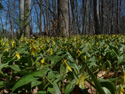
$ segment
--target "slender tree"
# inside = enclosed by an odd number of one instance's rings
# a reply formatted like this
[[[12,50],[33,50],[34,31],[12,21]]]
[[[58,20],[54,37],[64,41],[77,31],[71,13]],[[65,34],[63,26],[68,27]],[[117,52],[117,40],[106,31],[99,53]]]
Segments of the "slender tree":
[[[97,4],[99,4],[98,0],[93,0],[94,12],[94,20],[95,32],[96,36],[97,35],[101,33],[100,30],[99,15],[99,5]]]
[[[117,20],[117,32],[115,33],[119,34],[119,18],[120,20],[119,13],[120,15],[119,6],[119,0],[117,0],[117,14],[116,12]]]
[[[19,23],[20,27],[20,36],[24,34],[24,0],[19,0],[20,5],[19,3],[20,7],[19,8],[20,10],[20,25]]]
[[[58,13],[59,19],[59,23],[58,21],[59,27],[59,33],[62,35],[59,35],[64,37],[65,36],[69,36],[69,21],[68,8],[68,0],[58,0],[58,4],[59,8],[58,11],[59,15]]]
[[[31,4],[31,0],[25,0],[24,4],[24,8],[25,12],[24,10],[25,20],[25,34],[24,32],[25,36],[25,37],[30,38],[30,12]]]

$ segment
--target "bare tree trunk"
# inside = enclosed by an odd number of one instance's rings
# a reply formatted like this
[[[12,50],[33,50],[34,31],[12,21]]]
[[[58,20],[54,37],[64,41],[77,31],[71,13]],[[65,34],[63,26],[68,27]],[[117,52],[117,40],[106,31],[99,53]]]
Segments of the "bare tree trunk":
[[[24,8],[25,12],[24,10],[25,14],[24,12],[25,16],[25,37],[30,38],[30,10],[31,4],[31,0],[25,0],[24,4]]]
[[[12,5],[14,5],[13,16],[13,21],[11,34],[11,35],[13,39],[14,34],[14,30],[15,18],[15,6],[16,0],[14,0],[14,4]]]
[[[113,34],[113,17],[114,19],[113,14],[113,9],[114,7],[113,0],[111,0],[111,4],[110,7],[111,5],[110,14],[111,25],[111,29],[110,33]]]
[[[119,13],[120,15],[119,8],[119,0],[117,0],[117,34],[121,33],[119,31]]]
[[[12,38],[12,24],[11,13],[12,9],[11,11],[11,0],[8,0],[8,10],[9,20],[11,33],[11,36],[8,37]]]
[[[46,0],[45,2],[46,4],[46,30],[45,30],[48,37],[49,33],[49,15],[48,6],[48,2],[50,1]]]
[[[20,7],[19,5],[20,11],[20,36],[24,35],[24,0],[20,0],[19,3],[20,1]],[[18,38],[18,35],[17,36]]]
[[[72,33],[75,34],[76,34],[76,21],[75,14],[74,10],[75,10],[74,0],[70,0],[71,6],[72,19]]]
[[[70,0],[69,1],[69,35],[73,34],[72,33],[72,15],[71,4]]]
[[[91,14],[92,10],[91,11],[92,4],[92,0],[89,0],[89,27],[88,31],[91,33],[88,34],[92,34],[93,32],[93,28],[92,30],[93,25],[92,18],[92,12]]]
[[[101,0],[101,30],[104,35],[104,0]]]
[[[80,34],[79,23],[79,17],[78,8],[78,4],[77,0],[76,0],[75,4],[76,2],[76,28],[77,26],[76,30],[77,34]]]
[[[42,33],[42,5],[41,6],[40,4],[40,27],[39,25],[40,32],[40,36]],[[43,4],[41,3],[44,1],[40,0],[40,3]]]
[[[82,0],[83,4],[82,6],[83,12],[83,20],[82,21],[83,25],[83,29],[82,34],[86,34],[86,9],[87,5],[86,7],[87,1],[85,4],[85,0]]]
[[[99,4],[98,0],[93,0],[94,12],[94,20],[95,32],[96,36],[97,35],[101,33],[100,30],[99,15],[99,8],[98,4]]]
[[[68,0],[58,0],[58,4],[59,8],[58,10],[59,16],[59,31],[61,35],[60,36],[66,37],[64,36],[69,36],[69,21],[68,17],[69,19],[68,10]]]

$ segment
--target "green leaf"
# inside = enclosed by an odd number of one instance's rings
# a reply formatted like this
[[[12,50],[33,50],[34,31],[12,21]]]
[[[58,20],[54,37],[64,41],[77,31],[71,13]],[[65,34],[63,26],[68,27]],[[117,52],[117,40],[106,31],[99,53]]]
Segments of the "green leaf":
[[[0,71],[3,69],[1,68],[8,67],[8,63],[4,64],[1,64],[0,67]]]
[[[60,66],[60,74],[65,74],[66,73],[66,69],[62,63]]]
[[[35,87],[36,86],[41,84],[43,82],[41,81],[37,81],[37,78],[35,81],[34,79],[31,83],[31,88]]]
[[[99,93],[100,94],[105,94],[101,86],[97,80],[95,76],[91,70],[92,69],[89,69],[88,65],[87,67],[87,63],[86,66],[88,70],[88,72],[94,82],[95,86],[95,87]]]
[[[124,63],[124,56],[123,55],[119,57],[118,58],[118,64]]]
[[[71,81],[66,87],[64,94],[70,94],[72,91],[76,83],[76,79],[75,79]]]
[[[114,94],[116,93],[112,93],[109,91],[110,90],[104,87],[101,88],[104,90],[105,94]]]
[[[53,90],[53,88],[48,87],[47,91],[52,94]]]
[[[43,77],[44,76],[44,72],[45,73],[49,70],[41,70],[43,71],[40,70],[38,71],[36,71],[29,74],[25,75],[13,86],[12,91],[13,92],[18,88],[31,82],[36,79],[35,76],[38,77]]]
[[[39,91],[35,94],[46,94],[46,91]]]
[[[70,61],[74,63],[75,63],[75,61],[71,54],[68,52],[66,52]]]
[[[111,94],[115,94],[115,85],[109,80],[99,79],[99,81],[102,87],[104,87],[108,89],[111,93]],[[107,94],[107,93],[106,92],[106,94]]]
[[[61,92],[56,82],[55,84],[54,82],[53,87],[53,93],[51,94],[61,94]]]
[[[53,65],[54,66],[65,57],[68,55],[66,54],[61,55],[63,56],[54,56],[51,60],[51,61]]]
[[[26,48],[20,48],[16,50],[18,51],[17,52],[20,54],[25,52]]]
[[[18,65],[9,65],[10,68],[17,72],[21,71],[21,70]]]

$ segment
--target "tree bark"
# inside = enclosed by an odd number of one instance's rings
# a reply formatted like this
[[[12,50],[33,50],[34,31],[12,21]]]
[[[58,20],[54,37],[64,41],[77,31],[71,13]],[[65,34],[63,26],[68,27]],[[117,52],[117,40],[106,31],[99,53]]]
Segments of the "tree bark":
[[[104,35],[104,0],[101,0],[101,30]]]
[[[20,7],[19,5],[20,14],[20,19],[19,17],[20,25],[19,23],[20,27],[20,36],[24,35],[24,0],[19,0],[20,5],[19,3]],[[18,36],[17,35],[17,37],[18,37]]]
[[[96,35],[101,34],[100,29],[99,16],[99,8],[98,4],[99,4],[98,0],[93,0],[94,12],[94,20],[95,32]]]
[[[40,4],[40,23],[39,27],[40,31],[40,36],[42,33],[42,5],[41,6]],[[43,4],[41,3],[44,1],[40,0],[40,3]]]
[[[24,4],[24,8],[25,12],[24,10],[25,18],[25,36],[26,38],[30,38],[30,10],[31,4],[31,0],[25,0]]]
[[[119,0],[117,0],[117,32],[115,33],[119,34],[119,13],[120,15],[119,6]]]
[[[59,15],[57,16],[59,16],[59,20],[58,25],[59,23],[59,30],[60,36],[65,37],[65,36],[69,36],[69,21],[68,17],[69,19],[68,12],[68,0],[58,0],[58,4],[59,8],[58,11]]]

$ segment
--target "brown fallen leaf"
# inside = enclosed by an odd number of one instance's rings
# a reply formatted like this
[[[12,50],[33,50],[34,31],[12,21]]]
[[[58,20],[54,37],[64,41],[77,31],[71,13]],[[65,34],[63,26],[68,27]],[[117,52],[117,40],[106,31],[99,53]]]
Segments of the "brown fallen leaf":
[[[38,87],[37,86],[33,89],[32,94],[36,94],[38,91]]]
[[[105,71],[101,71],[97,74],[97,78],[105,78],[103,79],[107,78],[111,78],[114,74],[114,72],[108,72],[108,74],[106,69]]]
[[[85,88],[88,88],[88,92],[91,94],[96,94],[96,89],[92,86],[86,81],[84,82]],[[92,84],[94,84],[93,81]]]

